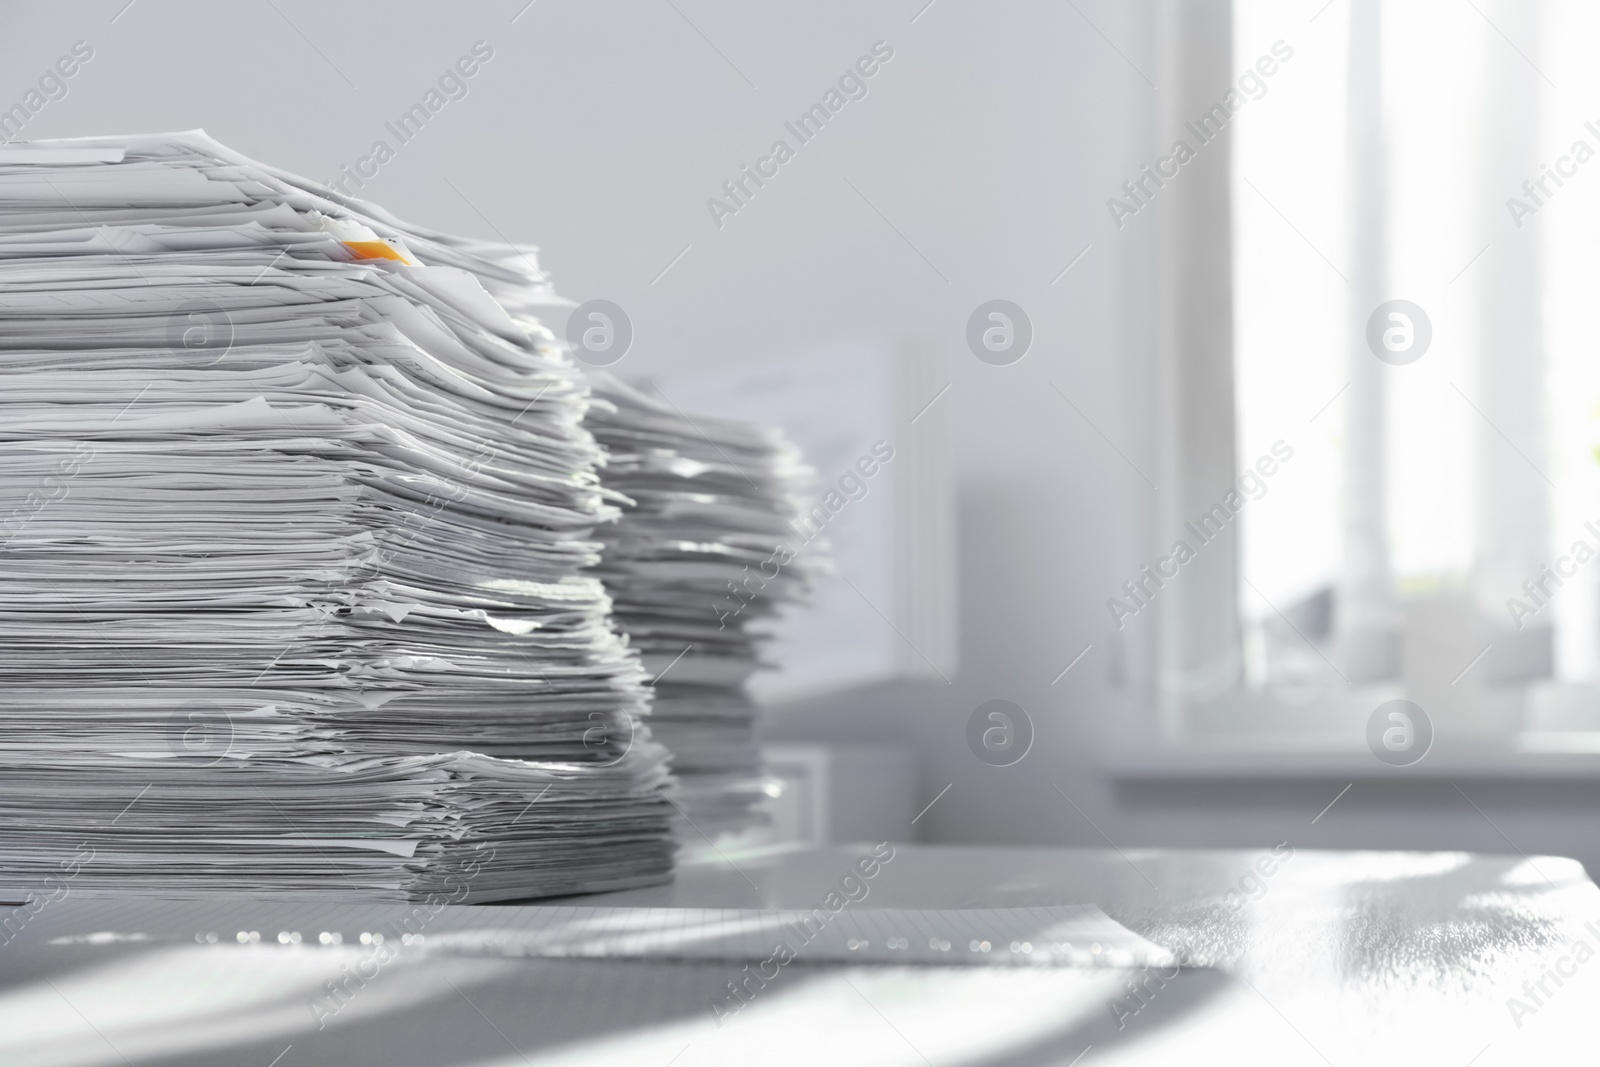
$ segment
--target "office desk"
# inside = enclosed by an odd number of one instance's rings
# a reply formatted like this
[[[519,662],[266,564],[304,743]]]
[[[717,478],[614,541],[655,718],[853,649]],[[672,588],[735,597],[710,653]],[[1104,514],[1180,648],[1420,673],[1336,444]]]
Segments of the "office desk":
[[[1441,853],[1023,849],[899,845],[872,881],[864,908],[985,908],[1094,903],[1132,930],[1189,958],[1178,974],[1096,969],[821,964],[798,959],[747,1006],[719,1027],[710,1009],[739,969],[728,962],[489,958],[403,953],[320,1031],[307,1003],[340,967],[340,952],[315,947],[138,941],[47,944],[72,914],[70,897],[0,948],[0,1063],[242,1065],[249,1067],[574,1064],[692,1067],[699,1064],[1128,1064],[1132,1063],[1516,1065],[1600,1060],[1600,893],[1574,860]],[[614,905],[811,908],[866,851],[863,847],[749,853],[685,864],[674,885],[566,901]],[[178,915],[187,906],[138,904]]]

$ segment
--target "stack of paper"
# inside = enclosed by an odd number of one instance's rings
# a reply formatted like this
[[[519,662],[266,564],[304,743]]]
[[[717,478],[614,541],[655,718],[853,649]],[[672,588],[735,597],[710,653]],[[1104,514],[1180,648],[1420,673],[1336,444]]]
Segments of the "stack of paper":
[[[669,876],[672,849],[664,751],[638,723],[648,703],[643,667],[612,628],[591,531],[616,513],[594,470],[602,454],[584,425],[588,386],[539,316],[560,305],[528,250],[429,232],[189,134],[0,145],[0,891],[24,891],[69,873],[74,886],[176,893],[329,891],[345,896],[491,900],[649,884]]]
[[[820,540],[802,549],[791,524],[800,512],[800,495],[811,473],[778,429],[731,419],[687,416],[672,405],[602,373],[594,375],[595,402],[587,422],[608,454],[602,483],[627,497],[620,522],[596,529],[604,545],[600,571],[612,596],[617,622],[642,654],[655,694],[651,731],[672,753],[679,807],[698,834],[738,829],[767,788],[754,738],[754,704],[744,689],[747,679],[762,665],[758,651],[767,637],[761,622],[806,592],[820,559]]]

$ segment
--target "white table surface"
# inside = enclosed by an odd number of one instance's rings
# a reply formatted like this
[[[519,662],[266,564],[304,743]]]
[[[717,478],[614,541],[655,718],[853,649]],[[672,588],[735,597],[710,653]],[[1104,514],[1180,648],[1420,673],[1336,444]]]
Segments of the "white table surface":
[[[718,1025],[711,1008],[740,969],[729,962],[489,958],[402,951],[321,1026],[311,1004],[362,952],[359,945],[198,944],[176,936],[195,904],[73,897],[51,904],[0,945],[0,1064],[300,1067],[307,1064],[384,1065],[638,1064],[653,1067],[717,1064],[1227,1064],[1438,1064],[1456,1067],[1600,1061],[1600,894],[1578,863],[1562,858],[1429,853],[1017,849],[899,845],[870,883],[862,908],[992,908],[1095,903],[1136,933],[1187,953],[1193,964],[1173,977],[1107,969],[856,965],[795,960],[745,1007]],[[750,853],[684,865],[673,885],[560,902],[687,907],[814,908],[869,847]],[[54,939],[122,928],[156,932],[150,940],[50,943]]]

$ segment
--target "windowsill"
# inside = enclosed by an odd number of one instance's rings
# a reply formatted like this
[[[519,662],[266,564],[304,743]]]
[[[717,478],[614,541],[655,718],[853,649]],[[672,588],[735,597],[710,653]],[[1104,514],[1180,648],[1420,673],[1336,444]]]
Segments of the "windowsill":
[[[1392,780],[1448,780],[1454,778],[1600,780],[1600,733],[1587,731],[1524,733],[1508,739],[1506,745],[1438,745],[1415,764],[1401,767],[1387,765],[1366,750],[1316,743],[1308,738],[1257,736],[1247,740],[1205,739],[1183,746],[1109,751],[1101,755],[1101,765],[1112,779],[1126,781],[1161,781],[1242,779],[1275,780],[1312,777]]]

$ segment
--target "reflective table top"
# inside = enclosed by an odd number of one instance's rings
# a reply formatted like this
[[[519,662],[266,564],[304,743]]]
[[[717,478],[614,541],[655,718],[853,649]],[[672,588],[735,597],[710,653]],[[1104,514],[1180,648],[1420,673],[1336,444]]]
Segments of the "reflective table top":
[[[0,1064],[363,1065],[671,1064],[1125,1064],[1140,1063],[1493,1065],[1592,1061],[1600,1034],[1600,891],[1572,859],[1451,853],[1317,852],[1282,846],[1254,851],[1028,849],[898,845],[863,879],[861,863],[875,848],[860,846],[700,855],[685,861],[672,885],[560,901],[566,905],[814,909],[842,893],[845,907],[935,909],[1094,904],[1137,934],[1179,953],[1186,963],[1171,969],[886,965],[808,961],[802,953],[770,979],[731,987],[749,972],[734,962],[621,959],[527,959],[398,950],[366,976],[362,945],[206,944],[106,934],[184,917],[184,902],[64,900],[30,923],[13,920],[0,944]],[[120,907],[140,922],[107,922]],[[492,906],[459,910],[494,918]]]

